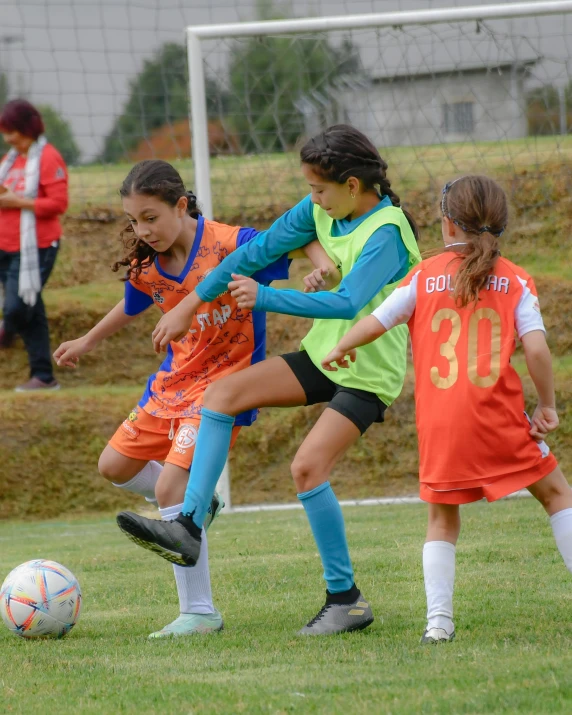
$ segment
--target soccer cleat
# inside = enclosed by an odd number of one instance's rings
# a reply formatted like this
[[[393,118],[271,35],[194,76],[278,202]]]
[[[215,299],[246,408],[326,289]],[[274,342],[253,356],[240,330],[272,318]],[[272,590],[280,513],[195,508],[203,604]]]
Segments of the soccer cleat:
[[[213,497],[203,524],[203,527],[206,531],[224,507],[225,503],[221,495],[215,491]]]
[[[121,512],[117,517],[117,523],[120,529],[133,541],[140,546],[157,554],[172,563],[182,566],[194,566],[199,558],[201,543],[201,529],[194,524],[191,517],[180,515],[173,521],[163,521],[147,518],[131,512]]]
[[[301,636],[330,635],[364,629],[372,623],[374,618],[370,607],[359,591],[358,599],[349,604],[343,604],[329,603],[329,593],[326,603],[311,621],[296,633]]]
[[[181,614],[177,619],[160,630],[149,635],[148,639],[154,639],[169,638],[202,634],[206,634],[221,631],[224,626],[221,614],[216,609],[213,614]]]
[[[420,641],[421,644],[437,644],[454,641],[455,633],[454,629],[449,635],[445,629],[432,627],[433,628],[426,628]]]

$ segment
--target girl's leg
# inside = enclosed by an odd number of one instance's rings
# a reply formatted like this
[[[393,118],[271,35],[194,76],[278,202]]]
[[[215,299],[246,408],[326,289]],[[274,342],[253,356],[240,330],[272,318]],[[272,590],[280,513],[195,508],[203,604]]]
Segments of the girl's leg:
[[[340,506],[328,480],[331,470],[339,459],[360,436],[360,431],[352,421],[333,409],[327,407],[298,450],[291,467],[299,498],[304,506],[322,561],[327,588],[325,605],[314,619],[299,631],[299,635],[325,635],[364,628],[374,620],[371,609],[356,586],[346,538],[344,519]]]
[[[217,482],[227,459],[235,416],[250,409],[269,406],[282,407],[307,404],[305,392],[287,363],[282,358],[276,357],[264,361],[213,383],[206,389],[195,451],[182,511],[183,515],[191,518],[196,527],[202,527]]]
[[[429,504],[428,526],[426,541],[423,551],[423,567],[427,604],[427,626],[422,638],[421,643],[436,643],[450,641],[454,638],[453,609],[453,596],[455,573],[455,547],[460,531],[459,505]]]
[[[134,459],[123,455],[111,446],[107,445],[100,456],[98,468],[101,475],[116,486],[132,492],[144,497],[148,502],[155,502],[155,488],[163,468],[160,462]]]
[[[200,554],[195,567],[191,569],[173,564],[173,568],[179,601],[180,611],[179,617],[159,631],[150,635],[150,639],[209,633],[221,630],[223,626],[222,616],[213,604],[208,558],[208,547],[205,529],[201,533],[202,540]],[[155,489],[162,521],[175,520],[180,513],[184,494],[189,474],[188,469],[166,462]]]
[[[572,573],[572,491],[559,466],[548,475],[528,488],[532,495],[542,504],[549,516],[557,546],[568,570]]]

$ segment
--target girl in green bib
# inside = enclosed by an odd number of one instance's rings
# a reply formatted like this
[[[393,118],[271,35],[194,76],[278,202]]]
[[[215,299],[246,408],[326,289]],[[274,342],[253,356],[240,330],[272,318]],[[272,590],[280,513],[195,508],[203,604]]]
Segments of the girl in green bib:
[[[373,422],[383,422],[385,410],[401,392],[406,368],[407,327],[387,332],[380,340],[358,349],[359,359],[346,371],[326,372],[320,363],[353,324],[373,311],[392,291],[413,266],[421,260],[416,241],[417,233],[413,220],[400,208],[400,199],[391,189],[386,174],[387,166],[372,143],[359,130],[347,125],[335,125],[308,141],[301,150],[302,170],[312,193],[253,240],[228,256],[179,305],[161,318],[152,336],[157,351],[184,337],[199,306],[229,289],[238,302],[240,311],[229,320],[241,320],[240,307],[314,318],[313,326],[302,342],[300,351],[271,358],[215,382],[206,389],[192,469],[181,516],[171,522],[157,522],[125,511],[118,516],[119,527],[137,543],[180,565],[194,566],[200,552],[200,531],[218,479],[226,461],[235,415],[259,407],[284,407],[328,403],[324,411],[296,454],[291,469],[298,493],[309,520],[321,556],[327,588],[325,606],[298,632],[302,635],[332,634],[366,628],[373,620],[371,609],[355,584],[341,509],[327,478],[336,463]],[[335,290],[304,293],[294,290],[278,290],[261,286],[248,277],[283,255],[317,238],[339,270],[343,279]],[[313,286],[321,287],[321,275],[314,274]]]

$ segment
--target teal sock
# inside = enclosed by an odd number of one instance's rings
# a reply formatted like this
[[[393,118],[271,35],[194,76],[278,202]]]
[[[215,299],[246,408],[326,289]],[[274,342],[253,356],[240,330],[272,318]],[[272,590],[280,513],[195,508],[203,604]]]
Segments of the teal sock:
[[[327,588],[330,593],[337,593],[350,590],[354,583],[354,576],[346,538],[344,521],[340,505],[328,481],[310,491],[298,494],[305,510],[321,557]]]
[[[194,522],[198,527],[202,527],[218,480],[223,470],[228,454],[235,417],[209,410],[203,406],[201,414],[201,420],[188,483],[181,512],[186,516],[191,516]]]

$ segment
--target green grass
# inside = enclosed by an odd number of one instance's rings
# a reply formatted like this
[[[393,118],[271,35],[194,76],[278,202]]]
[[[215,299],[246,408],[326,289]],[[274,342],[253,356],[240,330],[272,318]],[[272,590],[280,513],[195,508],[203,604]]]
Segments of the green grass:
[[[210,532],[211,567],[216,604],[224,614],[226,627],[222,633],[188,640],[148,642],[146,635],[174,618],[178,612],[171,567],[123,539],[110,518],[0,524],[0,570],[2,574],[24,560],[38,557],[53,558],[67,565],[78,576],[84,593],[84,610],[77,628],[63,641],[25,642],[1,630],[2,667],[0,685],[3,712],[90,713],[347,713],[563,713],[572,711],[572,631],[569,615],[572,604],[571,580],[556,550],[549,525],[540,507],[532,499],[470,505],[463,509],[464,526],[458,551],[455,606],[457,641],[444,647],[421,647],[418,643],[424,624],[424,596],[420,559],[426,516],[424,505],[347,509],[345,513],[358,584],[372,604],[377,621],[366,631],[335,638],[300,640],[293,633],[321,606],[323,595],[319,563],[303,512],[223,515]]]
[[[517,140],[473,143],[469,142],[435,145],[379,148],[389,165],[389,174],[393,182],[406,189],[418,189],[435,184],[439,189],[444,180],[460,173],[485,172],[512,174],[521,171],[534,171],[547,162],[564,162],[572,160],[572,136],[528,137]],[[299,155],[295,152],[289,153],[219,157],[211,159],[211,178],[215,215],[227,217],[264,212],[273,207],[289,207],[303,196],[307,188],[299,169]],[[131,163],[71,168],[70,173],[71,209],[75,213],[89,206],[110,206],[119,210],[118,189],[131,167]],[[190,186],[194,185],[193,167],[190,158],[172,161]]]

